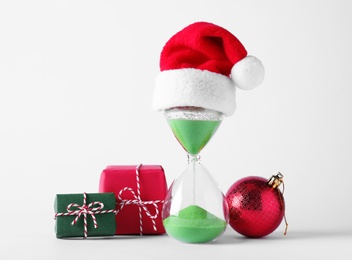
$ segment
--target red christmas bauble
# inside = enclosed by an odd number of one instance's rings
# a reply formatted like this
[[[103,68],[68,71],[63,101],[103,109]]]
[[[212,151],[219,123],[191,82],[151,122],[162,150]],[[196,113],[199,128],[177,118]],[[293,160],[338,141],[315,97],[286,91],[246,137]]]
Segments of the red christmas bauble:
[[[285,213],[285,204],[283,195],[278,187],[280,184],[283,176],[278,174],[269,180],[261,177],[253,176],[240,179],[231,186],[226,194],[226,198],[229,208],[229,224],[233,229],[244,236],[256,238],[265,236],[273,232],[281,223]]]

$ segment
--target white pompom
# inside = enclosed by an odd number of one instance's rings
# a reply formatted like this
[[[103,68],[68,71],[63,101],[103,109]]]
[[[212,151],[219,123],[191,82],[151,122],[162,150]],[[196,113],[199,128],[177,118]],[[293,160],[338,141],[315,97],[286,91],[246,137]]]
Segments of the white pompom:
[[[233,67],[231,71],[231,77],[237,87],[244,90],[249,90],[253,89],[261,84],[264,79],[265,71],[264,67],[261,61],[257,58],[253,56],[248,56],[243,59],[237,62]]]

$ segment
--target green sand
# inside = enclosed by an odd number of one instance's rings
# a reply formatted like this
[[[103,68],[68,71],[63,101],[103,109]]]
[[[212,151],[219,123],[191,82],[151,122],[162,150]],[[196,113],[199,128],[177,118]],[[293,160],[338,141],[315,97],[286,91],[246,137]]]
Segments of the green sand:
[[[191,205],[179,211],[178,216],[172,215],[163,220],[163,223],[167,233],[171,236],[181,241],[191,243],[199,243],[208,242],[218,237],[225,230],[227,222],[223,220],[210,213],[204,209],[200,207],[195,205]]]
[[[186,151],[191,154],[194,155],[198,154],[207,143],[216,131],[222,121],[197,120],[173,119],[169,119],[168,123],[177,139]]]

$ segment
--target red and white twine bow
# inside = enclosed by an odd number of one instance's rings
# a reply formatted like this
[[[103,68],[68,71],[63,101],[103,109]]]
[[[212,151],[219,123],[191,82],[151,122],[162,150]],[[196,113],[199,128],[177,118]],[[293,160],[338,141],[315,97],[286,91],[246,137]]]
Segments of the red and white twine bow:
[[[84,227],[84,238],[87,238],[88,234],[87,227],[87,215],[90,215],[92,218],[94,226],[94,228],[97,228],[98,226],[95,215],[96,214],[116,213],[116,209],[108,210],[100,210],[103,209],[104,205],[103,203],[98,201],[92,202],[87,205],[86,202],[86,198],[87,196],[85,192],[83,194],[83,204],[82,206],[75,203],[73,203],[69,204],[66,208],[67,212],[63,213],[57,213],[55,214],[55,218],[59,216],[67,216],[76,215],[76,218],[72,221],[71,225],[75,225],[80,217],[83,215]],[[77,208],[76,210],[72,210],[72,208]],[[93,208],[94,205],[98,205],[98,206]]]
[[[163,204],[164,200],[160,200],[142,201],[141,197],[140,188],[139,170],[141,166],[141,164],[136,167],[136,176],[137,188],[136,192],[131,188],[130,187],[126,187],[120,190],[118,194],[118,199],[117,205],[121,206],[117,209],[115,214],[117,214],[123,209],[125,205],[130,205],[134,204],[139,206],[139,213],[140,235],[144,234],[143,233],[143,226],[142,211],[143,209],[146,214],[151,220],[153,225],[153,228],[156,232],[157,230],[155,219],[159,216],[159,212],[157,204],[162,202]],[[134,198],[135,199],[123,199],[122,197],[123,193],[127,192],[127,191],[131,193]],[[155,209],[155,213],[153,216],[150,212],[146,205],[153,205]]]

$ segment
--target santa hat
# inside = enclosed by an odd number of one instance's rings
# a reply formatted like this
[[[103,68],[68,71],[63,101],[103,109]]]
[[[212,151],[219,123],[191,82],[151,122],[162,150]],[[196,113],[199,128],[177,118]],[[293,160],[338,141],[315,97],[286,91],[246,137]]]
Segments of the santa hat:
[[[228,116],[234,113],[236,106],[236,87],[243,89],[252,89],[259,85],[264,79],[264,68],[260,60],[252,56],[247,56],[247,52],[243,45],[235,36],[225,29],[214,24],[205,22],[197,22],[188,26],[170,38],[163,48],[160,58],[160,68],[161,72],[157,75],[153,99],[153,108],[157,110],[163,110],[174,107],[190,106],[201,107],[221,112]]]

